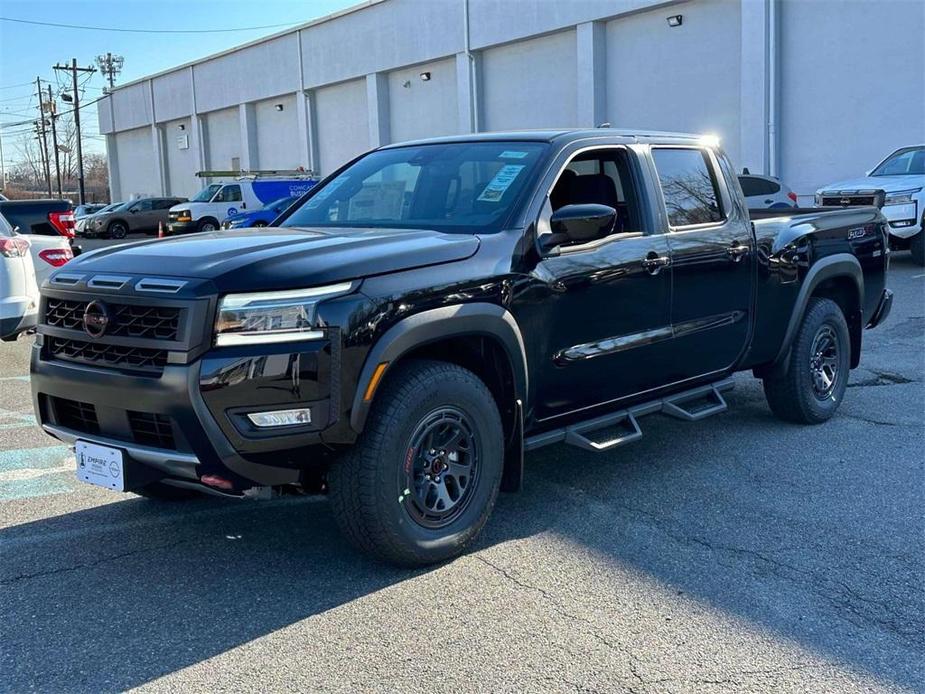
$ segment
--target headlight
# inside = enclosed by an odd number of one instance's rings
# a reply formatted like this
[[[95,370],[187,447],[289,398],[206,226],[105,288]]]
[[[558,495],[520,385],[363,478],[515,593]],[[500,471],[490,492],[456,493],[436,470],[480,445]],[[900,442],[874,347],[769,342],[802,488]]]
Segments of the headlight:
[[[889,205],[908,204],[914,202],[913,196],[921,191],[921,187],[920,188],[912,189],[894,192],[886,194],[884,205]]]
[[[215,346],[226,346],[248,344],[261,344],[320,339],[324,335],[316,321],[316,308],[321,301],[349,293],[354,285],[351,281],[327,286],[289,291],[231,294],[222,298],[219,304],[215,328]]]
[[[192,221],[191,212],[188,210],[180,210],[177,214],[177,222],[188,222]]]
[[[821,207],[823,202],[823,195],[820,193],[815,193],[814,199],[814,203],[816,207]]]

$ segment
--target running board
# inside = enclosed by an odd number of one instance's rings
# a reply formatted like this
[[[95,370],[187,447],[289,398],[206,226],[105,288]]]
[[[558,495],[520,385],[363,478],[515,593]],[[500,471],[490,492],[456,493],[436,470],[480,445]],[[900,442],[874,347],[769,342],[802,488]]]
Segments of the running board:
[[[524,450],[529,451],[551,444],[563,442],[591,452],[605,452],[640,439],[643,434],[637,419],[649,414],[660,413],[686,421],[697,421],[727,410],[728,406],[721,393],[733,389],[734,383],[732,378],[647,402],[619,411],[526,438],[524,442]]]

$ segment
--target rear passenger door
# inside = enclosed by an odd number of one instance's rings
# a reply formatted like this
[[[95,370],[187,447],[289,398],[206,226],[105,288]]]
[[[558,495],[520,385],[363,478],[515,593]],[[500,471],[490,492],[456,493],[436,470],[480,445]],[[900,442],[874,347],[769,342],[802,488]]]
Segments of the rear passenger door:
[[[729,369],[736,363],[746,346],[751,325],[752,283],[754,243],[749,220],[728,186],[728,169],[710,148],[685,146],[652,146],[651,151],[662,200],[662,218],[667,231],[673,279],[671,314],[674,354],[666,378],[667,382],[679,381]]]

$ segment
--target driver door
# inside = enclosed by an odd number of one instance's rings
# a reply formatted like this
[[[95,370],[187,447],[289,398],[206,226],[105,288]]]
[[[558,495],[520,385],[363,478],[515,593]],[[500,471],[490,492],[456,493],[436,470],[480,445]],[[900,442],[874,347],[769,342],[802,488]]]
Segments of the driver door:
[[[148,198],[140,200],[132,206],[128,221],[130,231],[137,232],[146,232],[151,230],[156,227],[155,215],[153,207],[153,199]]]
[[[531,299],[521,320],[537,346],[535,418],[543,420],[574,413],[665,384],[664,373],[671,350],[671,273],[667,235],[653,232],[640,203],[641,178],[636,154],[623,146],[580,151],[572,157],[550,191],[538,224],[541,233],[548,230],[551,213],[568,204],[598,203],[617,209],[617,221],[611,233],[600,239],[560,249],[541,258],[533,272],[536,296]]]

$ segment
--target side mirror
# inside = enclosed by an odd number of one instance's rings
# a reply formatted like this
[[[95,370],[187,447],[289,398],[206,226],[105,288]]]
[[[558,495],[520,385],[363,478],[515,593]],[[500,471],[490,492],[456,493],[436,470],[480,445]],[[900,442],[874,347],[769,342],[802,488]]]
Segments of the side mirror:
[[[128,211],[132,214],[136,214],[138,210],[136,209],[138,208],[132,208]]]
[[[554,212],[550,220],[551,233],[541,238],[544,251],[562,244],[581,244],[604,237],[613,229],[617,215],[616,209],[608,206],[599,204],[575,204],[563,206]]]
[[[865,171],[865,176],[868,177],[870,176],[873,170],[874,169],[870,169],[870,170]]]

